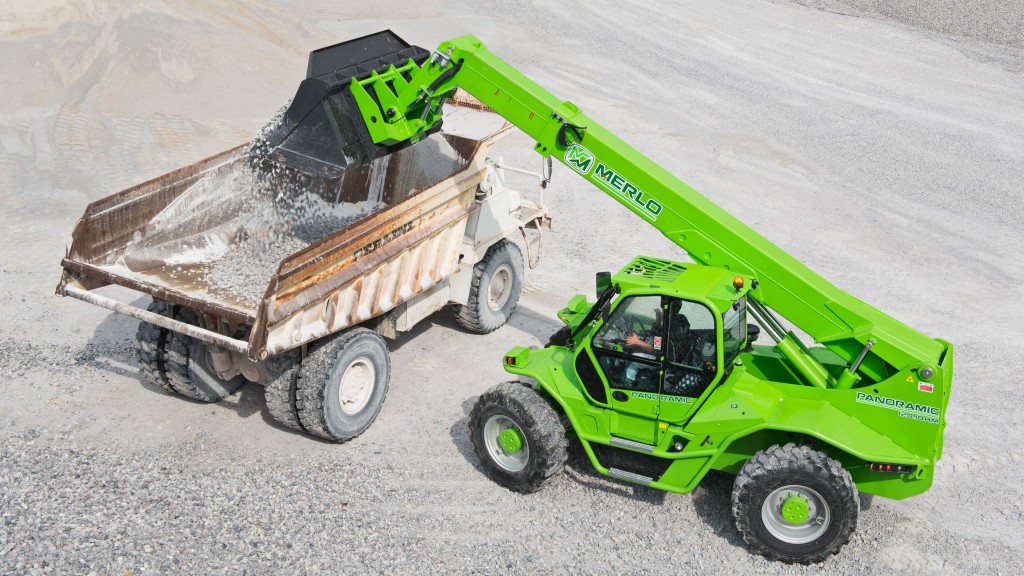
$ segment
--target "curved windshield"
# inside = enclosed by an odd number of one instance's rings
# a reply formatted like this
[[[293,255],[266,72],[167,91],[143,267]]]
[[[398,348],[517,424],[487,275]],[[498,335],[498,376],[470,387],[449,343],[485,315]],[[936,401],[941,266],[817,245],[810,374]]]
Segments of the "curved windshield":
[[[595,335],[592,341],[594,352],[611,387],[652,392],[657,391],[664,334],[662,300],[659,295],[628,297],[619,304]]]

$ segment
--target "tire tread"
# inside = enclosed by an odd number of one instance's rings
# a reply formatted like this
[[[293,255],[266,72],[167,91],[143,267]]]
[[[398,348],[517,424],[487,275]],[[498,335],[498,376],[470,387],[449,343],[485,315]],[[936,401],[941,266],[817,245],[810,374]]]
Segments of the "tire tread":
[[[268,410],[275,421],[289,428],[299,431],[305,431],[299,419],[296,403],[298,378],[301,365],[301,352],[297,350],[291,350],[267,360],[265,364],[266,382],[264,389],[265,400]]]
[[[856,528],[859,509],[858,491],[849,474],[840,463],[821,451],[817,451],[808,446],[788,443],[784,446],[774,445],[758,453],[745,464],[735,480],[731,498],[733,515],[738,530],[749,547],[754,551],[770,559],[791,563],[809,564],[822,562],[828,557],[837,553],[850,539]],[[751,513],[760,514],[761,503],[752,494],[758,483],[777,473],[789,470],[802,471],[823,481],[837,494],[841,502],[847,509],[833,512],[843,512],[842,517],[832,520],[844,522],[836,539],[828,548],[812,554],[797,556],[782,553],[769,546],[759,538],[749,520]]]
[[[493,387],[480,396],[470,413],[469,428],[475,453],[482,463],[485,474],[494,481],[515,492],[524,493],[536,492],[563,471],[568,455],[566,429],[558,414],[536,390],[519,382],[506,382]],[[485,413],[490,406],[498,406],[515,416],[524,426],[524,432],[534,441],[530,443],[531,455],[536,454],[536,466],[523,478],[511,479],[508,473],[493,466],[482,438]]]
[[[177,393],[167,377],[165,370],[165,348],[171,331],[148,322],[140,321],[136,337],[136,355],[140,371],[144,380],[170,393]],[[153,300],[147,307],[148,311],[165,316],[169,316],[166,302],[159,300]]]
[[[491,266],[496,267],[507,258],[517,276],[519,285],[509,296],[507,307],[507,316],[510,316],[517,306],[521,291],[522,273],[524,266],[522,252],[518,245],[507,239],[503,239],[490,247],[484,257],[474,266],[469,297],[466,305],[456,305],[454,309],[456,321],[464,328],[474,333],[485,334],[497,330],[507,321],[507,317],[499,320],[487,317],[488,308],[485,294],[484,275]]]

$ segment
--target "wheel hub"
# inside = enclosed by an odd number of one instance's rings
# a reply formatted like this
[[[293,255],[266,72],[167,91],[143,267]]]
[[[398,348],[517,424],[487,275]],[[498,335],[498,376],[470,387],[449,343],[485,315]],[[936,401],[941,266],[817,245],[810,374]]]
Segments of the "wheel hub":
[[[346,369],[342,376],[339,388],[338,402],[342,411],[346,414],[352,415],[361,411],[368,403],[375,386],[375,369],[369,358],[361,357],[352,362]]]
[[[499,436],[499,443],[504,450],[510,454],[514,454],[520,451],[523,446],[523,438],[521,433],[517,429],[509,427],[503,430]]]
[[[831,523],[831,515],[827,503],[819,493],[810,487],[799,485],[785,485],[774,490],[764,500],[761,507],[761,518],[766,529],[775,537],[784,542],[791,544],[805,544],[816,540],[826,533]]]
[[[792,524],[799,524],[805,522],[809,516],[809,505],[807,499],[801,495],[793,492],[784,499],[781,508],[782,519]]]
[[[522,431],[516,422],[504,414],[496,414],[491,416],[485,421],[482,432],[484,443],[491,461],[501,468],[509,472],[518,472],[526,468],[530,457],[530,448]]]
[[[513,282],[513,273],[511,267],[507,264],[502,264],[493,273],[487,289],[487,303],[489,308],[493,311],[498,311],[505,305],[511,295]]]

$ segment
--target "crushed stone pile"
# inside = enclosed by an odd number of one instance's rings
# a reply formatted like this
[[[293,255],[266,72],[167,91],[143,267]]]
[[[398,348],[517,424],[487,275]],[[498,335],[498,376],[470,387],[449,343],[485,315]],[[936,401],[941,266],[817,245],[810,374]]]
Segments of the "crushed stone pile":
[[[126,247],[121,263],[133,272],[158,273],[174,282],[196,282],[216,298],[256,308],[283,259],[388,206],[383,200],[385,189],[390,191],[392,204],[461,170],[465,160],[442,136],[432,137],[398,153],[373,160],[370,164],[370,182],[363,201],[347,202],[340,198],[341,183],[289,168],[262,157],[268,148],[266,137],[281,122],[287,104],[254,136],[245,158],[233,157],[198,180],[165,207]]]
[[[234,158],[193,184],[157,215],[126,249],[122,263],[135,272],[169,267],[173,279],[189,271],[199,271],[206,282],[207,291],[214,296],[255,307],[261,299],[270,279],[283,259],[385,207],[379,196],[360,202],[337,202],[325,179],[302,173],[251,155],[243,161]],[[255,135],[250,147],[254,152],[266,148],[265,137],[281,120],[287,104]]]

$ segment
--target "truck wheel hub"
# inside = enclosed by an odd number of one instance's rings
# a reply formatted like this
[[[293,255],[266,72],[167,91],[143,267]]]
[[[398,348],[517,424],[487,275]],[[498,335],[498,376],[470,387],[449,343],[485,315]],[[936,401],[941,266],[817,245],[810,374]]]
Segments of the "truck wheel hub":
[[[499,311],[505,306],[512,292],[513,278],[512,268],[507,264],[502,264],[493,273],[487,290],[488,306],[492,311]]]
[[[360,357],[354,361],[348,366],[343,374],[340,382],[338,399],[340,409],[346,414],[351,415],[359,413],[367,405],[374,387],[376,375],[374,366],[368,358]]]

